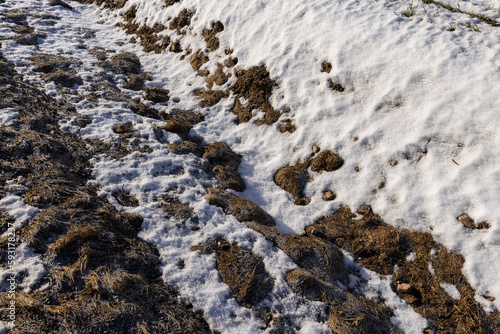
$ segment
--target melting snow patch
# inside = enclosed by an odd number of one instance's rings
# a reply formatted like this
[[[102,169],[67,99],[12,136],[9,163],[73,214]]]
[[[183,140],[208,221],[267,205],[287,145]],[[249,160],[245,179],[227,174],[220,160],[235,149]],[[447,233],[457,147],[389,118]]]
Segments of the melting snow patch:
[[[447,294],[455,300],[459,300],[461,299],[461,295],[459,291],[456,286],[456,285],[443,282],[441,282],[440,285],[447,293]]]

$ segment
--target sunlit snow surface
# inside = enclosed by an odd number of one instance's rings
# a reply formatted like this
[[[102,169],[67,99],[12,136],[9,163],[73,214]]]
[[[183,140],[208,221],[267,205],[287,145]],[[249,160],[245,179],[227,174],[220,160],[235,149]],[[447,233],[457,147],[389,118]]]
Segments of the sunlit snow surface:
[[[289,0],[269,2],[258,0],[186,0],[165,9],[163,0],[129,0],[120,13],[137,4],[137,22],[164,23],[184,8],[197,10],[181,43],[184,49],[206,48],[201,31],[218,19],[226,28],[219,35],[222,48],[210,54],[210,61],[201,68],[215,71],[217,62],[223,62],[225,48],[232,48],[239,60],[236,70],[264,64],[279,86],[270,98],[275,109],[290,108],[297,132],[281,134],[276,125],[259,127],[251,123],[236,125],[230,110],[235,98],[225,99],[212,108],[200,109],[192,93],[204,87],[204,78],[196,75],[188,61],[179,61],[179,53],[146,54],[127,42],[130,37],[114,25],[122,20],[114,12],[71,3],[75,10],[70,11],[38,1],[10,0],[0,8],[35,6],[62,17],[53,28],[38,22],[30,23],[49,36],[39,48],[3,41],[2,52],[28,80],[44,85],[47,93],[59,98],[55,85],[42,83],[25,64],[30,55],[40,52],[61,53],[84,60],[83,73],[95,71],[95,58],[76,46],[83,42],[89,46],[136,52],[140,57],[144,69],[154,76],[148,86],[167,87],[180,102],[167,104],[166,109],[197,109],[205,115],[206,120],[191,131],[203,137],[207,143],[222,141],[244,157],[239,168],[248,189],[239,195],[254,201],[272,215],[280,231],[300,233],[318,217],[332,213],[342,203],[354,208],[367,202],[388,223],[398,228],[432,233],[437,241],[465,257],[464,273],[487,310],[500,307],[500,134],[500,29],[474,20],[480,32],[467,27],[471,17],[419,3],[415,16],[408,18],[401,13],[413,3],[409,1],[349,1]],[[293,316],[306,333],[328,332],[326,324],[315,323],[315,315],[325,310],[320,303],[307,302],[293,294],[284,281],[284,274],[295,266],[281,251],[274,251],[265,240],[205,201],[205,187],[213,182],[199,172],[199,161],[194,156],[173,156],[154,137],[151,126],[155,121],[137,116],[120,103],[102,101],[96,108],[80,103],[77,110],[94,121],[82,130],[70,129],[87,138],[109,140],[117,136],[111,131],[114,125],[130,121],[150,143],[153,153],[135,153],[119,160],[100,158],[94,161],[94,182],[112,202],[111,192],[122,186],[138,198],[142,205],[132,210],[146,217],[141,237],[157,245],[162,256],[164,278],[205,313],[212,328],[224,332],[253,333],[262,325],[253,313],[238,305],[218,276],[214,258],[188,251],[190,247],[214,236],[224,236],[231,241],[264,257],[266,268],[277,282],[268,306],[282,305],[283,312]],[[272,182],[274,174],[279,168],[308,158],[313,144],[338,152],[345,160],[344,167],[332,173],[315,174],[304,193],[313,201],[306,207],[293,205],[293,198]],[[178,189],[177,197],[195,209],[202,228],[197,233],[162,216],[155,199],[173,188]],[[418,317],[402,300],[395,300],[385,278],[374,275],[368,285],[384,297],[396,311],[395,323],[409,333],[422,331],[426,321],[404,322],[400,312],[408,312],[407,320]],[[482,12],[499,21],[500,0],[490,1],[458,1],[463,10]],[[491,228],[479,231],[468,231],[455,217],[465,212],[478,222],[487,221]],[[80,26],[96,31],[96,38],[82,41],[75,32]],[[328,87],[328,78],[347,87],[344,93],[333,92]],[[337,193],[336,201],[323,202],[320,195],[329,188]],[[325,59],[334,65],[330,74],[319,72]],[[178,136],[170,134],[163,138],[170,143],[179,141]],[[175,177],[169,172],[180,168],[185,173]],[[486,294],[496,298],[492,304],[480,296]],[[181,271],[176,264],[182,259],[187,265]],[[179,38],[174,31],[168,31],[172,40]],[[223,89],[235,82],[234,74]],[[373,193],[382,181],[386,186]]]

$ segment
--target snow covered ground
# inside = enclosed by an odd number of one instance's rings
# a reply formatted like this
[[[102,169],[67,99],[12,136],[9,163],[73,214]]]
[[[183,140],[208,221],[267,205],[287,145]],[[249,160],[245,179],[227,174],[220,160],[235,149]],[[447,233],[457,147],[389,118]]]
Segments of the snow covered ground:
[[[268,2],[257,0],[185,0],[165,8],[163,0],[129,0],[124,8],[116,12],[71,2],[74,11],[49,6],[41,1],[18,0],[0,4],[0,8],[37,7],[62,18],[52,27],[36,21],[31,24],[48,36],[41,46],[21,46],[12,41],[2,41],[4,54],[28,80],[44,86],[49,95],[62,99],[54,84],[41,81],[27,65],[29,56],[39,52],[59,53],[83,60],[79,74],[94,72],[96,59],[77,45],[85,42],[88,48],[112,48],[118,52],[132,51],[139,55],[144,70],[153,74],[145,86],[169,88],[172,99],[162,109],[200,110],[206,120],[194,127],[191,133],[203,137],[206,143],[222,141],[243,157],[239,170],[248,188],[240,196],[254,201],[274,218],[280,231],[299,234],[318,218],[332,213],[342,204],[355,208],[367,203],[388,223],[398,228],[431,233],[438,242],[465,257],[463,272],[487,310],[500,309],[500,116],[500,29],[460,13],[454,13],[435,6],[407,1],[361,1],[291,0]],[[318,313],[324,312],[324,306],[296,296],[286,284],[283,276],[296,265],[281,251],[274,251],[264,238],[209,204],[203,197],[213,181],[199,172],[199,158],[173,155],[155,137],[152,126],[156,121],[133,114],[123,103],[100,100],[99,104],[77,103],[77,111],[90,117],[93,123],[76,133],[86,138],[110,140],[119,136],[111,130],[116,124],[131,122],[152,149],[151,153],[136,153],[117,160],[102,157],[94,161],[94,183],[113,204],[120,206],[110,194],[118,188],[129,191],[140,200],[140,207],[121,209],[140,214],[146,219],[140,236],[158,246],[164,263],[163,278],[206,315],[213,329],[229,333],[256,333],[262,324],[251,311],[240,306],[219,278],[213,258],[189,251],[190,247],[214,236],[224,236],[230,241],[263,257],[267,271],[278,280],[269,304],[292,316],[305,333],[329,332],[328,326],[315,320]],[[177,53],[144,53],[139,47],[128,43],[129,37],[116,24],[123,20],[120,16],[135,4],[137,8],[136,21],[150,25],[166,22],[183,8],[196,10],[184,36],[168,31],[172,40],[180,38],[184,49],[206,48],[201,31],[215,21],[221,21],[225,28],[218,36],[222,45],[202,68],[213,72],[228,57],[223,51],[230,47],[239,61],[224,89],[234,83],[237,69],[264,64],[277,85],[270,100],[275,110],[290,108],[290,116],[297,129],[294,133],[280,133],[276,125],[258,126],[252,122],[235,125],[236,116],[229,111],[234,103],[233,95],[210,108],[200,108],[193,92],[204,87],[205,79],[195,74],[188,61],[180,61]],[[291,196],[272,181],[277,169],[309,158],[313,145],[339,153],[346,163],[336,172],[315,174],[304,193],[313,200],[306,206],[296,206]],[[389,305],[397,310],[394,322],[408,333],[421,333],[427,323],[392,292],[386,278],[366,274],[371,288],[367,295],[383,295]],[[164,218],[156,201],[168,189],[176,189],[178,198],[195,209],[201,228],[199,233],[191,233],[191,227]],[[462,10],[481,12],[499,21],[500,1],[477,1],[457,1]],[[477,222],[487,221],[491,228],[483,230],[468,230],[456,218],[465,212]],[[80,27],[95,31],[95,38],[83,41],[78,33]],[[329,203],[321,199],[323,191],[333,189],[338,197]],[[345,86],[344,92],[331,91],[328,79]],[[164,132],[168,143],[180,142],[179,135]],[[324,60],[332,64],[331,73],[320,72]],[[412,5],[416,14],[408,17],[403,14]],[[181,259],[187,264],[182,271],[176,265]],[[14,115],[6,114],[1,122],[10,122]],[[495,297],[493,303],[483,299],[483,294]],[[1,32],[5,37],[12,32],[4,28]],[[179,176],[171,173],[180,169],[185,173]],[[137,92],[127,91],[134,97],[141,97]]]

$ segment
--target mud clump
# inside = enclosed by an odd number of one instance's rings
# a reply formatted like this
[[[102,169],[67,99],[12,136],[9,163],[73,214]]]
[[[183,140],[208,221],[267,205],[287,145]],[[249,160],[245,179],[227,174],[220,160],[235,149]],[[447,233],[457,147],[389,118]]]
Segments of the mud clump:
[[[61,0],[49,0],[49,5],[54,6],[60,6],[67,9],[72,10],[74,9],[71,6],[65,2]]]
[[[219,65],[218,63],[216,72],[211,76],[208,77],[206,81],[207,83],[207,88],[211,90],[213,87],[214,83],[219,86],[223,85],[227,82],[229,77],[224,73],[223,68],[224,68],[220,63]]]
[[[334,171],[340,168],[343,164],[343,159],[338,156],[340,155],[335,154],[328,150],[323,150],[318,156],[311,160],[310,165],[312,171],[317,172],[327,171],[328,172]]]
[[[274,280],[265,269],[262,258],[254,254],[224,240],[209,239],[205,244],[192,247],[192,251],[200,251],[204,254],[211,254],[215,252],[217,261],[217,268],[223,280],[231,289],[236,299],[243,305],[247,307],[257,306],[271,291],[273,287]]]
[[[245,190],[245,184],[238,171],[238,167],[241,161],[240,156],[234,152],[225,144],[220,142],[217,142],[208,146],[203,156],[212,166],[212,172],[214,173],[219,186],[224,189],[232,189],[240,192]]]
[[[470,229],[487,229],[491,226],[486,222],[482,222],[477,225],[474,223],[474,219],[473,219],[466,214],[465,213],[457,217],[457,220],[461,223],[466,227]]]
[[[161,128],[167,131],[179,134],[182,137],[186,138],[191,128],[204,120],[204,116],[200,113],[196,111],[174,109],[171,114],[162,114],[162,118],[168,123]]]
[[[183,9],[176,18],[175,16],[170,23],[169,28],[171,30],[177,30],[177,34],[181,34],[182,32],[181,33],[182,28],[183,28],[190,25],[192,16],[194,15],[194,11],[190,11],[186,9]]]
[[[156,87],[151,87],[153,88],[148,88],[144,90],[144,98],[153,102],[154,103],[161,103],[169,101],[170,98],[169,94],[171,92],[167,89],[160,88]]]
[[[217,104],[221,99],[226,98],[229,96],[228,92],[220,90],[202,90],[194,92],[194,95],[199,98],[202,99],[199,103],[200,107],[205,108],[213,106]]]
[[[272,107],[269,102],[269,98],[272,94],[273,88],[277,85],[275,81],[270,78],[270,75],[265,66],[257,66],[247,70],[239,70],[237,73],[237,81],[229,88],[236,96],[235,105],[231,111],[238,116],[238,123],[248,122],[253,116],[252,111],[259,110],[265,113],[264,118],[256,122],[257,126],[265,124],[269,125],[275,123],[279,118],[281,114]],[[249,102],[246,104],[241,103],[240,98]]]
[[[130,76],[127,81],[127,82],[122,85],[123,88],[131,90],[138,91],[142,89],[146,80],[151,80],[152,78],[150,74],[146,72],[142,72],[142,73]]]
[[[204,153],[204,149],[194,142],[190,141],[184,141],[180,143],[168,144],[169,151],[174,154],[193,154],[196,156],[201,157]]]
[[[101,61],[97,62],[96,66],[103,68],[112,72],[116,74],[121,74],[126,76],[130,76],[141,72],[141,64],[139,58],[134,54],[129,52],[125,52],[113,56],[110,61]]]
[[[162,201],[163,207],[162,205],[162,210],[166,213],[169,218],[182,221],[186,221],[192,218],[194,214],[193,209],[188,206],[189,205],[184,204],[178,199],[169,196],[165,196]]]
[[[330,62],[326,61],[325,60],[322,64],[321,72],[323,72],[330,73],[330,72],[332,69],[332,64]]]
[[[207,47],[210,51],[214,51],[218,49],[220,47],[220,43],[219,40],[216,35],[224,30],[224,25],[219,21],[217,21],[212,24],[212,28],[210,29],[204,29],[203,34],[204,37],[207,45]]]
[[[201,66],[209,61],[209,57],[199,49],[193,55],[190,62],[191,65],[196,72],[201,68]]]
[[[232,215],[241,222],[255,222],[256,224],[268,226],[275,226],[275,222],[270,215],[257,205],[251,201],[243,198],[238,197],[227,191],[213,188],[208,188],[208,194],[205,196],[211,205],[214,205],[222,208],[227,215]]]
[[[344,92],[345,90],[344,86],[343,86],[339,83],[334,82],[333,80],[329,79],[328,82],[329,88],[334,91],[340,92]]]
[[[274,177],[274,182],[280,187],[297,198],[303,198],[304,195],[303,192],[306,183],[309,178],[307,173],[307,169],[309,165],[309,160],[304,162],[299,162],[293,166],[287,166],[279,169],[276,173]]]

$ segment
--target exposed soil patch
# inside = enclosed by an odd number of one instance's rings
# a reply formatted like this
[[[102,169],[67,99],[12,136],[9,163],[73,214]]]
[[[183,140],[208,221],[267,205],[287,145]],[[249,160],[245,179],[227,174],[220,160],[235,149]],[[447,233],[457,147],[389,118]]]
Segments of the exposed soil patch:
[[[245,184],[237,169],[241,161],[240,156],[234,152],[225,144],[220,142],[216,142],[207,147],[203,156],[212,166],[212,171],[214,174],[219,186],[224,189],[232,189],[238,191],[244,191],[245,187]]]
[[[67,71],[58,71],[51,73],[43,74],[42,77],[45,81],[52,81],[58,85],[70,88],[75,85],[79,85],[83,84],[82,78],[78,75],[76,71],[72,70]]]
[[[191,219],[193,217],[194,213],[193,209],[188,206],[189,205],[184,204],[179,200],[175,198],[169,196],[165,196],[162,201],[163,204],[162,209],[167,215],[169,218],[177,220],[184,221]]]
[[[219,21],[217,21],[212,24],[212,28],[210,29],[204,29],[203,34],[204,37],[207,45],[207,47],[210,51],[214,51],[218,49],[220,47],[220,43],[219,40],[216,35],[224,30],[224,25]]]
[[[210,204],[217,206],[222,208],[227,215],[232,215],[241,222],[254,222],[257,224],[267,226],[275,226],[275,222],[270,215],[257,205],[251,201],[243,198],[238,197],[227,191],[213,188],[209,188],[206,197]]]
[[[332,79],[328,79],[328,84],[330,89],[334,91],[340,92],[344,92],[345,88],[344,86],[339,83],[334,82]]]
[[[209,57],[199,49],[193,55],[190,62],[191,65],[196,72],[198,72],[202,65],[208,62],[209,61]]]
[[[304,162],[299,162],[293,166],[287,166],[279,169],[274,177],[274,182],[280,187],[297,198],[303,198],[304,195],[303,192],[306,183],[309,178],[307,171],[309,164],[309,160]]]
[[[151,75],[147,72],[142,72],[142,73],[130,76],[127,81],[127,82],[122,85],[123,88],[132,90],[137,91],[143,89],[144,84],[146,80],[150,80],[152,79]]]
[[[194,95],[199,98],[202,99],[199,103],[200,107],[204,108],[213,106],[219,102],[222,98],[226,98],[229,96],[228,92],[220,90],[202,90],[194,92]]]
[[[214,84],[221,86],[225,84],[228,80],[229,76],[224,73],[224,68],[221,64],[217,64],[217,69],[215,73],[213,75],[208,77],[206,81],[207,83],[207,88],[211,90],[212,89]]]
[[[194,15],[194,11],[190,11],[186,9],[183,9],[179,14],[178,16],[173,18],[170,23],[169,28],[171,30],[177,30],[177,34],[182,34],[182,28],[183,28],[190,25],[192,16]]]
[[[120,205],[130,207],[135,207],[139,206],[139,200],[128,192],[121,189],[121,190],[113,192],[112,195],[117,201]]]
[[[332,64],[329,62],[328,61],[324,61],[322,64],[321,72],[323,72],[330,73],[332,69]]]
[[[176,3],[179,3],[183,0],[165,0],[165,6],[167,7],[171,6]]]
[[[34,65],[33,71],[38,72],[49,73],[53,73],[59,71],[68,71],[72,69],[76,68],[82,65],[82,63],[80,60],[72,58],[60,56],[47,54],[37,54],[30,57],[30,61],[32,61]]]
[[[149,107],[142,103],[141,103],[139,99],[135,99],[137,100],[131,100],[127,107],[128,108],[135,113],[144,117],[146,117],[156,119],[163,119],[160,115],[160,113],[157,109]]]
[[[331,172],[336,170],[340,168],[343,164],[343,159],[339,155],[332,152],[328,150],[323,150],[318,156],[311,160],[310,165],[312,171],[321,173],[323,171]]]
[[[290,119],[287,119],[282,122],[285,122],[281,125],[280,129],[280,132],[283,133],[287,132],[291,133],[295,132],[296,128],[296,127],[292,122]]]
[[[188,134],[191,128],[204,120],[204,116],[200,113],[196,111],[174,109],[171,114],[167,114],[163,113],[161,116],[168,123],[162,127],[164,130],[178,134],[185,138]]]
[[[355,220],[355,215],[346,207],[339,209],[334,215],[320,219],[315,225],[308,227],[306,231],[318,230],[317,234],[327,240],[331,240],[340,247],[354,254],[357,262],[365,267],[384,275],[393,274],[393,284],[401,296],[419,313],[429,320],[434,328],[440,333],[488,333],[491,329],[491,323],[483,309],[474,299],[474,291],[468,283],[462,273],[463,258],[435,242],[430,234],[411,232],[406,230],[398,231],[391,226],[385,223],[367,206],[363,206],[358,211],[364,218]],[[456,285],[461,297],[457,300],[449,296],[442,286],[443,283]],[[400,268],[395,271],[395,264]],[[414,253],[412,257],[407,256]]]
[[[123,8],[127,2],[127,0],[73,0],[80,3],[85,4],[95,4],[98,6],[104,5],[104,8],[109,8],[107,9],[115,10]]]
[[[120,74],[128,76],[140,73],[141,65],[139,58],[134,54],[129,52],[125,52],[113,56],[110,61],[99,61],[96,65],[112,72],[116,74]]]
[[[169,94],[171,92],[167,89],[160,88],[156,87],[151,87],[153,88],[148,88],[144,90],[144,98],[153,102],[154,103],[161,103],[169,101],[170,98]]]
[[[466,214],[465,213],[457,217],[457,220],[463,224],[466,227],[470,229],[487,229],[491,226],[486,222],[482,222],[476,225],[474,221],[475,220],[471,218]]]
[[[217,268],[223,280],[231,289],[236,299],[243,305],[247,307],[257,306],[271,291],[273,287],[274,280],[267,272],[261,257],[254,254],[224,240],[211,239],[201,245],[192,247],[192,251],[200,250],[203,254],[211,254],[215,252],[217,259]]]
[[[180,143],[168,144],[169,151],[172,153],[177,154],[193,154],[196,156],[201,157],[204,153],[204,149],[194,142],[190,141],[184,141]]]
[[[270,75],[265,66],[257,66],[247,70],[239,70],[237,73],[237,81],[229,88],[236,96],[235,106],[232,110],[238,117],[238,123],[248,122],[253,116],[253,110],[259,110],[265,113],[264,118],[256,122],[257,125],[267,124],[268,125],[275,123],[279,118],[281,114],[272,107],[269,102],[269,97],[271,96],[273,89],[277,84],[270,77]],[[240,98],[247,102],[245,105],[241,103]]]

